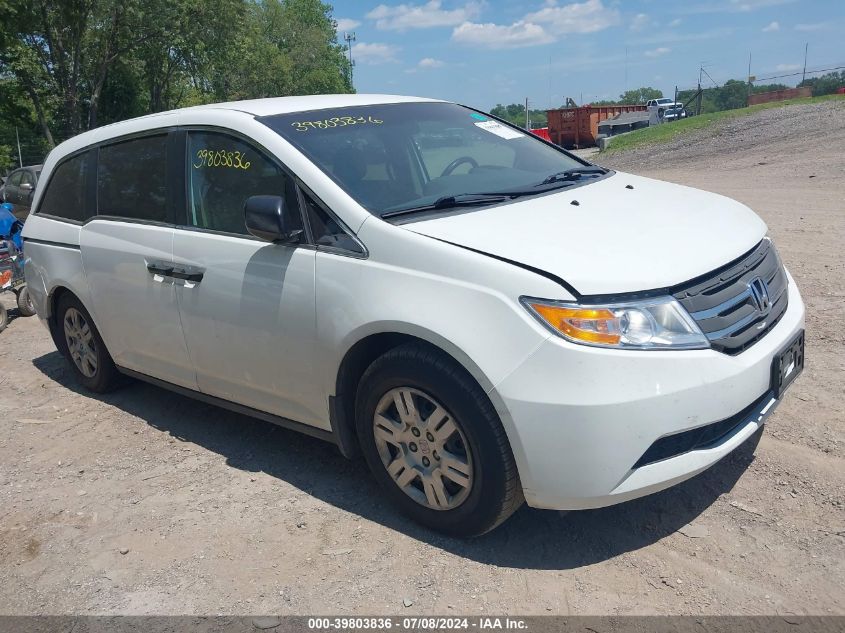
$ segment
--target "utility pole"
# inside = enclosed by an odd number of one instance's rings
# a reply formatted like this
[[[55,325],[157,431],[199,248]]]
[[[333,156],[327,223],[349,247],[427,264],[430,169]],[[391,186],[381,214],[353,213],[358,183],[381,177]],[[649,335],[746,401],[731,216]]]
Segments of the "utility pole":
[[[805,43],[805,48],[804,63],[802,77],[802,84],[804,83],[806,74],[807,58],[808,47],[808,43]]]
[[[751,52],[749,52],[748,71],[747,79],[748,83],[747,95],[746,106],[748,106],[748,101],[753,91],[752,79],[751,70]]]
[[[16,128],[16,133],[17,145],[19,157],[19,167],[23,167],[21,149],[19,135],[18,128],[16,125],[15,130]]]
[[[625,50],[625,74],[624,87],[626,94],[628,90],[628,48],[626,45]]]
[[[349,64],[349,82],[351,86],[353,83],[353,75],[354,61],[352,55],[352,42],[356,41],[356,36],[354,32],[345,32],[343,38],[347,45],[347,49]]]
[[[701,83],[702,79],[703,67],[703,61],[700,67],[699,74],[699,78],[697,88],[697,97],[696,116],[699,116],[701,114],[702,92]]]
[[[530,124],[529,101],[527,97],[526,96],[525,102],[526,120],[526,124],[525,128],[526,130],[530,130],[531,129]]]

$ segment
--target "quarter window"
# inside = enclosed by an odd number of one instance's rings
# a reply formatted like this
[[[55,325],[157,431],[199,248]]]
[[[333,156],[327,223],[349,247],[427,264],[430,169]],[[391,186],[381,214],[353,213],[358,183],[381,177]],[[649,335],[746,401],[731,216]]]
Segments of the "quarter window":
[[[82,221],[86,218],[85,203],[85,186],[88,167],[87,154],[82,154],[65,161],[55,169],[42,199],[38,212],[77,221]]]
[[[189,190],[188,225],[222,232],[247,235],[244,218],[244,204],[249,197],[259,195],[284,196],[292,227],[301,229],[301,219],[293,179],[282,170],[278,165],[252,146],[234,137],[225,134],[212,132],[189,132],[187,174]]]
[[[98,164],[98,214],[150,221],[167,222],[166,183],[166,135],[156,135],[122,142],[100,148]]]
[[[314,241],[316,245],[340,249],[356,253],[363,253],[361,246],[341,225],[339,221],[332,216],[321,206],[317,203],[307,194],[303,192],[303,196],[307,215]]]

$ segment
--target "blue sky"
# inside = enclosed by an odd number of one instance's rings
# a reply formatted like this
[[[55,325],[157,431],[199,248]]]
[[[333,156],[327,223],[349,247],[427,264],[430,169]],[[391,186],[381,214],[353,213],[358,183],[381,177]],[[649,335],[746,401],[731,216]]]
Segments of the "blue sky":
[[[802,71],[805,43],[809,43],[808,70],[845,66],[845,0],[539,0],[504,2],[500,0],[385,0],[339,0],[333,5],[340,38],[344,31],[354,31],[355,86],[358,91],[418,95],[452,100],[488,110],[498,103],[522,102],[528,96],[532,108],[558,107],[568,96],[582,102],[616,97],[626,89],[647,85],[661,89],[670,97],[676,84],[682,89],[696,85],[701,61],[714,82],[745,78],[751,53],[751,73],[759,78]],[[774,80],[794,85],[801,76]],[[713,86],[706,75],[702,84]]]

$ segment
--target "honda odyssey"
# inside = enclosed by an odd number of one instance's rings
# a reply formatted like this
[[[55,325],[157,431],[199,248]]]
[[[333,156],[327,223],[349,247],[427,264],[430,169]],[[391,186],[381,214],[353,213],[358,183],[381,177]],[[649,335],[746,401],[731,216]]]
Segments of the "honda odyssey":
[[[397,96],[338,95],[265,99],[194,107],[121,122],[76,136],[50,152],[25,230],[26,280],[39,316],[82,385],[95,392],[108,391],[124,374],[333,442],[345,456],[363,455],[386,496],[419,522],[450,534],[478,535],[499,525],[525,501],[535,508],[580,509],[606,506],[658,491],[701,472],[735,449],[759,429],[804,365],[804,305],[761,219],[745,206],[726,197],[598,167],[488,114],[453,103]]]

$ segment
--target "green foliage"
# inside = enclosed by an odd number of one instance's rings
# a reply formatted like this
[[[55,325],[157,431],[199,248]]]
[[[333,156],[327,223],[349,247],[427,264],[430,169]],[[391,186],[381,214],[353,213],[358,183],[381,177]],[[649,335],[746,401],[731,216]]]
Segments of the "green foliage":
[[[593,105],[628,105],[645,104],[648,100],[661,98],[664,96],[661,90],[649,87],[642,87],[635,89],[626,91],[620,95],[619,100],[605,100],[593,102]]]
[[[0,144],[0,174],[5,174],[9,171],[17,166],[17,162],[13,156],[13,149],[10,145]]]
[[[845,71],[835,72],[830,73],[817,77],[805,79],[799,86],[807,86],[811,87],[813,96],[832,94],[836,92],[838,88],[845,87]]]
[[[0,144],[7,145],[17,126],[22,146],[27,145],[38,158],[24,156],[24,162],[41,161],[44,149],[89,128],[151,112],[216,101],[301,94],[351,92],[348,63],[336,35],[331,6],[316,0],[0,0]]]
[[[498,104],[490,110],[491,114],[507,121],[513,124],[524,128],[526,123],[526,112],[524,104],[511,104],[506,106]],[[545,110],[532,109],[530,112],[530,120],[532,128],[546,127],[548,125],[547,120],[547,114]]]
[[[613,153],[647,145],[665,143],[694,131],[707,128],[720,121],[746,116],[764,110],[785,107],[795,104],[801,104],[814,103],[823,100],[841,100],[845,103],[845,97],[837,95],[786,100],[754,105],[749,107],[718,112],[712,112],[698,116],[686,118],[669,124],[652,126],[614,137],[610,146],[606,151]]]

